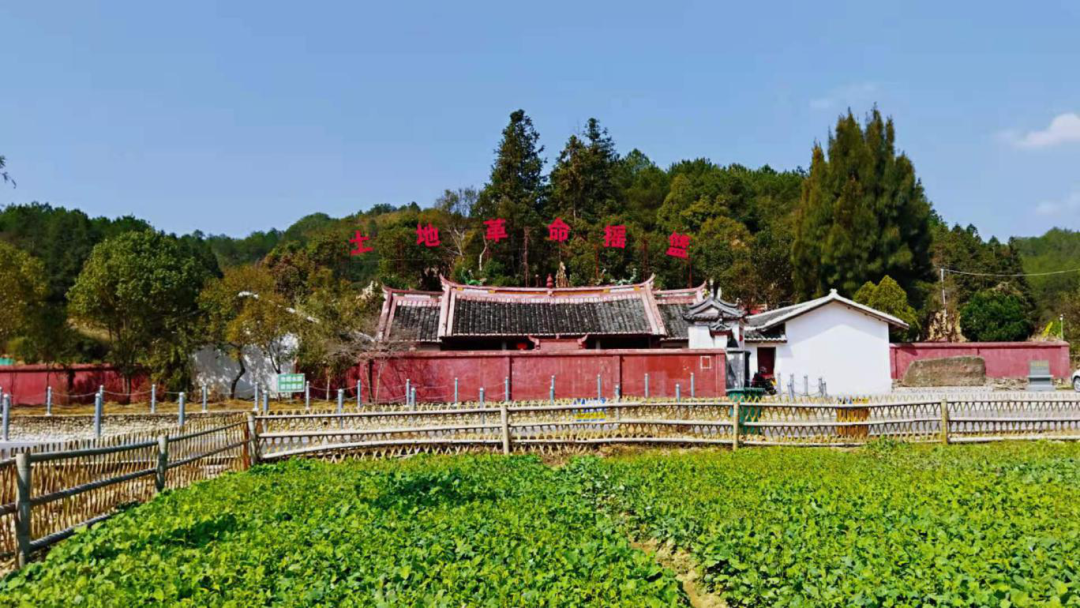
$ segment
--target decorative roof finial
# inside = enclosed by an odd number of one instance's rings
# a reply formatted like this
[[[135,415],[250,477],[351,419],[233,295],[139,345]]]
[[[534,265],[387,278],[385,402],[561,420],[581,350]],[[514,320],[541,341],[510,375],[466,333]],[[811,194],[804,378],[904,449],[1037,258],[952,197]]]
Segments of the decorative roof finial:
[[[556,275],[555,280],[556,287],[561,289],[570,287],[565,265],[561,261]]]

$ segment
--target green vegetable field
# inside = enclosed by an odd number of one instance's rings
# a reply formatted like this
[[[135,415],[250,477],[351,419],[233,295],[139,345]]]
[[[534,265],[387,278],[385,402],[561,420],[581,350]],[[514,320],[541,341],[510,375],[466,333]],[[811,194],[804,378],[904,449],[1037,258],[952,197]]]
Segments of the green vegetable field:
[[[299,460],[254,469],[165,494],[58,545],[45,559],[0,582],[0,606],[43,606],[533,606],[751,606],[1080,606],[1080,444],[1019,444],[923,447],[882,444],[860,450],[774,449],[634,453],[609,458],[583,457],[554,468],[534,457],[466,456],[336,464]],[[699,577],[697,595],[688,595],[663,557],[650,551],[659,546],[664,554],[686,556]]]

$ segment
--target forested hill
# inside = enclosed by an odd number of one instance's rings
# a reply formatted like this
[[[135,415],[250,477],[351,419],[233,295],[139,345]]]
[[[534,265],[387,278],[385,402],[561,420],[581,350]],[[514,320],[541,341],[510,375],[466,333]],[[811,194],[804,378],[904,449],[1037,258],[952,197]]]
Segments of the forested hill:
[[[1013,237],[1010,242],[1020,255],[1023,262],[1024,271],[1033,274],[1058,272],[1060,274],[1047,274],[1029,277],[1034,296],[1039,303],[1044,318],[1049,319],[1061,314],[1070,314],[1076,306],[1075,302],[1080,291],[1080,272],[1059,272],[1066,270],[1080,269],[1080,232],[1061,228],[1055,228],[1038,237]]]

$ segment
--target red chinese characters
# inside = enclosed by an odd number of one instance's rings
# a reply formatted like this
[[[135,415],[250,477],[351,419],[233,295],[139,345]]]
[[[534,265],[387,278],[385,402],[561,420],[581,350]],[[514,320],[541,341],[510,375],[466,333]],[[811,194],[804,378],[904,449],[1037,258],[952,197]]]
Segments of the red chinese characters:
[[[434,226],[430,223],[425,227],[418,223],[416,231],[417,237],[416,243],[425,245],[428,247],[435,247],[441,245],[438,228]]]
[[[604,243],[604,247],[611,248],[625,248],[626,244],[626,230],[625,225],[610,225],[605,227]]]
[[[552,223],[548,225],[549,233],[548,240],[559,242],[564,242],[568,239],[570,228],[561,218],[557,218]]]
[[[670,256],[684,259],[688,258],[688,251],[690,240],[690,235],[673,232],[669,237],[669,247],[666,253]]]
[[[505,226],[505,220],[501,218],[493,219],[485,220],[484,223],[486,227],[485,240],[490,240],[497,243],[499,240],[507,238],[507,234]]]
[[[627,227],[623,224],[605,226],[601,245],[605,248],[627,249]],[[431,221],[426,224],[418,222],[416,228],[416,245],[433,248],[442,246],[439,229]],[[689,259],[689,248],[692,236],[673,231],[668,238],[669,246],[666,251],[666,255],[683,259]],[[483,221],[485,229],[483,237],[486,241],[498,242],[509,238],[505,218],[494,218]],[[571,228],[562,218],[557,218],[548,225],[548,240],[563,244],[569,240]],[[354,235],[347,241],[354,246],[350,251],[351,257],[374,251],[375,247],[367,245],[372,237],[363,234],[357,229]],[[528,233],[526,229],[525,247],[528,247]]]
[[[364,245],[371,237],[362,234],[358,229],[355,233],[354,237],[350,238],[348,242],[356,246],[350,251],[350,256],[357,256],[374,250],[374,248]]]

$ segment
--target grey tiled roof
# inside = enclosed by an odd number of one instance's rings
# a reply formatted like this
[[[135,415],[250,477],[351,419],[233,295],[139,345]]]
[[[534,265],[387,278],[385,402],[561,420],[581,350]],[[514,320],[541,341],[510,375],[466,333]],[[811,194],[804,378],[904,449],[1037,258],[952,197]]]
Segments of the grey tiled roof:
[[[749,342],[786,342],[786,336],[783,325],[782,326],[763,332],[756,328],[747,326],[744,330],[744,341]]]
[[[398,305],[395,310],[390,340],[397,340],[431,342],[438,342],[438,323],[440,311],[439,306]]]
[[[746,316],[745,311],[740,308],[737,304],[731,303],[715,298],[710,297],[688,308],[685,315],[689,321],[700,322],[704,321],[731,320],[741,319]]]
[[[768,324],[773,320],[783,316],[814,307],[820,304],[827,298],[823,297],[775,309],[749,316],[746,320],[748,326],[753,327],[760,327]]]
[[[684,340],[688,339],[688,328],[689,324],[684,317],[685,313],[692,304],[686,303],[662,303],[658,302],[658,306],[667,334],[666,339],[675,340]]]
[[[508,301],[504,299],[491,299],[455,298],[451,335],[458,336],[510,335],[515,336],[533,335],[538,336],[600,334],[652,334],[642,298],[636,296],[623,298],[566,298],[556,302],[532,301]]]

